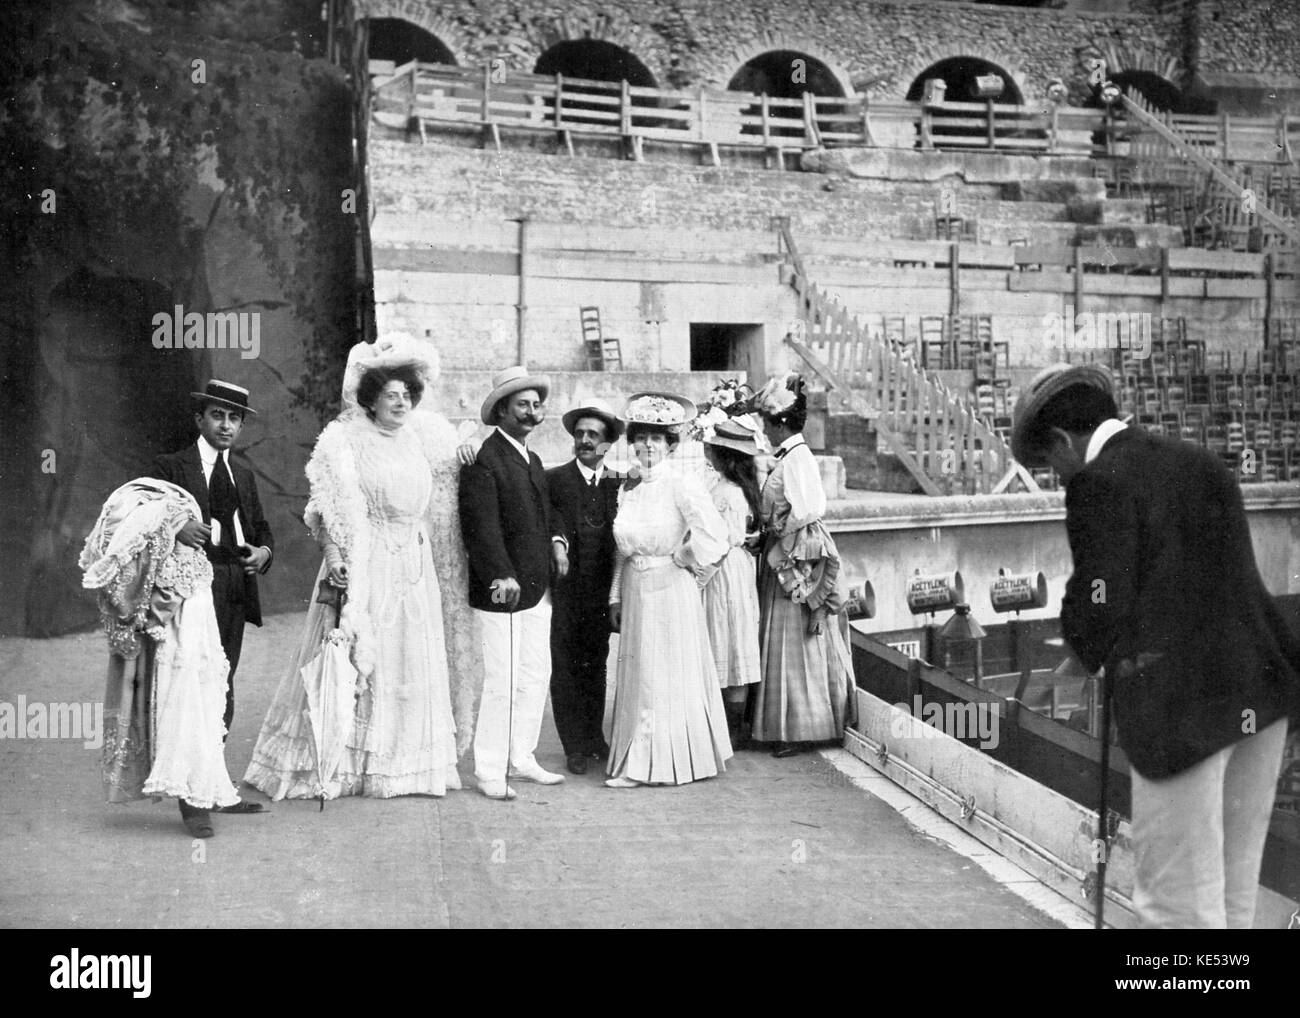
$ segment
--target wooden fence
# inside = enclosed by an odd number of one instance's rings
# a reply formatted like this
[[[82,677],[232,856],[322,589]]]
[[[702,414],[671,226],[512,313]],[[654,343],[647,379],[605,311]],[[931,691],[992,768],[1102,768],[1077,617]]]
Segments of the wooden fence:
[[[875,419],[877,433],[927,495],[992,493],[1003,490],[1018,476],[1029,491],[1039,490],[1029,473],[1013,461],[1008,444],[973,407],[920,367],[908,348],[889,334],[869,330],[838,301],[815,286],[804,273],[802,260],[786,223],[779,226],[786,260],[792,266],[791,283],[799,297],[800,329],[786,340],[828,388],[828,408],[842,412],[851,412]]]
[[[864,97],[826,97],[805,93],[801,98],[785,98],[707,88],[673,90],[635,86],[626,83],[530,74],[486,67],[475,69],[413,61],[372,79],[375,115],[397,126],[458,125],[481,130],[499,144],[501,130],[545,130],[559,133],[571,150],[573,136],[590,135],[624,139],[633,158],[640,158],[645,143],[702,144],[716,153],[718,146],[752,147],[780,152],[822,147],[849,146],[1104,155],[1124,133],[1123,122],[1103,111],[1073,107],[951,102],[870,102]],[[1281,136],[1289,149],[1291,138],[1300,138],[1300,118],[1202,118],[1213,121],[1217,148],[1231,157],[1249,141],[1253,147],[1261,136]],[[1178,117],[1173,121],[1181,127],[1210,129],[1194,118]]]

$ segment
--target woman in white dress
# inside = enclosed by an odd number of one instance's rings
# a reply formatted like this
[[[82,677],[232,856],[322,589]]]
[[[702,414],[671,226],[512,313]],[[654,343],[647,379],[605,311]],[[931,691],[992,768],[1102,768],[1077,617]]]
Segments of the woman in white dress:
[[[446,536],[460,531],[448,514],[455,512],[456,437],[446,419],[417,409],[436,354],[403,335],[353,347],[343,393],[348,409],[321,434],[306,470],[312,492],[304,518],[325,552],[318,578],[347,593],[340,626],[350,642],[350,656],[359,673],[355,710],[338,770],[318,785],[301,669],[318,653],[323,637],[334,624],[335,608],[313,601],[299,650],[280,684],[263,725],[244,780],[275,799],[353,795],[387,797],[414,794],[439,796],[460,787],[441,587],[451,581],[447,564],[457,557]],[[463,620],[461,637],[471,638],[469,620]],[[465,667],[473,667],[474,654],[464,656]],[[442,584],[435,563],[443,566]]]
[[[745,739],[744,716],[750,688],[761,679],[759,643],[759,611],[754,544],[758,534],[760,513],[755,461],[758,450],[755,431],[746,425],[744,417],[720,421],[703,433],[704,454],[713,471],[708,491],[726,526],[729,550],[719,567],[703,587],[703,597],[713,657],[721,686],[733,748],[739,748]]]
[[[222,649],[211,595],[212,569],[203,551],[178,542],[175,537],[190,520],[203,520],[197,501],[185,490],[168,482],[146,477],[124,484],[109,497],[80,557],[84,587],[98,591],[100,612],[109,643],[110,657],[105,699],[103,777],[108,801],[118,803],[149,797],[176,797],[187,827],[195,838],[213,834],[207,810],[239,802],[225,765],[223,747],[228,664]]]
[[[642,392],[631,397],[625,412],[628,442],[636,457],[639,481],[622,489],[613,529],[618,552],[610,597],[611,624],[620,634],[607,786],[624,789],[642,784],[681,784],[716,775],[733,754],[696,576],[717,566],[727,552],[726,527],[701,483],[669,458],[682,426],[695,415],[695,405],[681,396]]]

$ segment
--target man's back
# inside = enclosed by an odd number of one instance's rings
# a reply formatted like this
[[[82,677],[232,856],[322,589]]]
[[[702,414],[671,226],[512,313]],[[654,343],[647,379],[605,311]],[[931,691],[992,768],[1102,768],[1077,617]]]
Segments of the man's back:
[[[1123,745],[1138,769],[1149,776],[1174,773],[1297,708],[1299,650],[1259,576],[1239,486],[1216,457],[1202,448],[1130,427],[1107,441],[1097,458],[1072,478],[1067,489],[1067,524],[1075,566],[1062,609],[1062,627],[1069,644],[1091,670],[1104,664],[1115,682],[1116,712]],[[1130,678],[1123,673],[1132,666],[1141,670]]]

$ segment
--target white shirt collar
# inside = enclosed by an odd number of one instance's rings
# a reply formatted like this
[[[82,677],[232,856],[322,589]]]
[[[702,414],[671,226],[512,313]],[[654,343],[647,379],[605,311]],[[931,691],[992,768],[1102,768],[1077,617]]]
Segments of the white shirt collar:
[[[212,467],[218,458],[221,451],[214,447],[201,435],[196,442],[202,463],[206,467]]]
[[[1084,461],[1085,465],[1090,463],[1097,457],[1108,440],[1113,436],[1126,428],[1125,423],[1116,418],[1111,418],[1102,422],[1094,431],[1086,448]]]
[[[796,433],[782,442],[776,451],[783,451],[788,452],[797,446],[806,442],[802,433]]]
[[[526,462],[531,463],[530,457],[527,449],[524,444],[517,441],[497,425],[496,431],[519,452]]]
[[[575,458],[574,462],[586,482],[590,484],[593,478],[599,483],[603,476],[603,461],[594,470],[586,466],[579,460]]]

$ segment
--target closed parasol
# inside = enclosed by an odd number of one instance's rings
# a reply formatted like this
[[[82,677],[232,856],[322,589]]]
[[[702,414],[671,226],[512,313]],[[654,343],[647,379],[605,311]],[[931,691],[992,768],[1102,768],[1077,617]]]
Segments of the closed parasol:
[[[300,671],[306,693],[312,749],[316,764],[315,793],[323,810],[329,786],[340,763],[348,734],[353,724],[358,673],[350,659],[348,638],[340,627],[341,613],[346,594],[322,579],[317,600],[335,606],[334,627],[325,633],[320,650]]]

